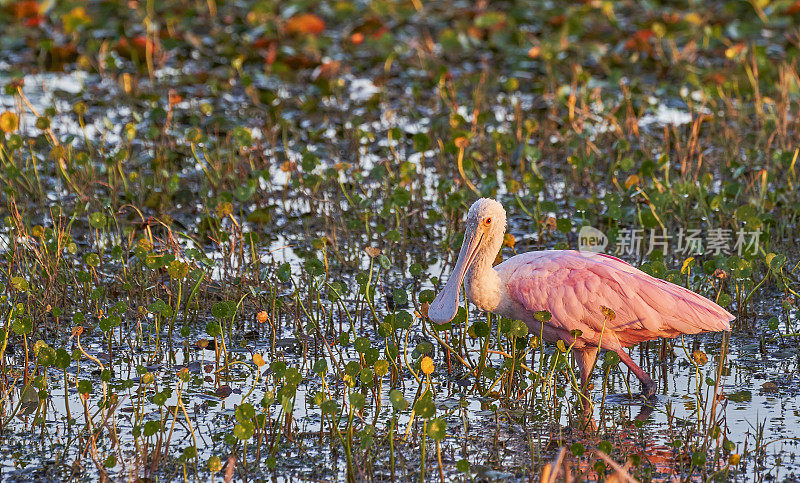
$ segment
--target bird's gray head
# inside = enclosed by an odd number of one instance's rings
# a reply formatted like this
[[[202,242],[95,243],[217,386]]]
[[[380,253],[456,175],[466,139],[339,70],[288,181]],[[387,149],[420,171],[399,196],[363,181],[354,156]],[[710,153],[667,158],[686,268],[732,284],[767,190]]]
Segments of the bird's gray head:
[[[488,235],[494,235],[497,233],[504,234],[506,227],[506,213],[501,203],[493,199],[487,198],[481,198],[473,203],[468,212],[466,221],[469,229],[476,229]]]

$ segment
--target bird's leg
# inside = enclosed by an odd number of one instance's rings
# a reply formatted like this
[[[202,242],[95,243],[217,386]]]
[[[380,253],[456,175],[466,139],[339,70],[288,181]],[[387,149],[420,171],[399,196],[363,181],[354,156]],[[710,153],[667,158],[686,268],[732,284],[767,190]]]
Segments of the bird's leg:
[[[580,372],[581,382],[581,387],[583,392],[588,394],[588,382],[598,354],[598,348],[594,347],[588,347],[580,349],[572,349]]]
[[[640,381],[642,385],[642,395],[648,399],[652,398],[655,394],[657,389],[657,385],[649,375],[634,362],[624,349],[620,349],[615,351],[619,356],[621,361],[627,365]]]
[[[591,372],[595,363],[599,348],[586,347],[581,349],[573,349],[573,353],[580,372],[581,382],[581,405],[583,409],[583,430],[596,431],[597,425],[593,417],[593,405],[591,400],[589,383]]]

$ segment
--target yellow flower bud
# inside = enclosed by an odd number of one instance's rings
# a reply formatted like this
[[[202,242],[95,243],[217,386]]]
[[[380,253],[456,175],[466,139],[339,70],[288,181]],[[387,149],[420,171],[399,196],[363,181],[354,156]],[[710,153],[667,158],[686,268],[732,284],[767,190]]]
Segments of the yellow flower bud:
[[[423,373],[427,375],[429,375],[433,373],[434,369],[434,365],[433,361],[430,357],[426,356],[425,356],[421,362],[421,368]]]

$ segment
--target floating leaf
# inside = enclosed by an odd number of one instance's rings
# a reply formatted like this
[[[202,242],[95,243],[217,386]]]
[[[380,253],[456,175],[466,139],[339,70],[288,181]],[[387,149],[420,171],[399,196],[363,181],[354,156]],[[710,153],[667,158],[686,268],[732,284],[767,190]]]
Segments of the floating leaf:
[[[217,397],[224,399],[231,395],[233,391],[230,386],[226,385],[223,385],[219,387],[215,390]]]
[[[751,391],[747,390],[741,390],[734,393],[726,395],[728,399],[734,402],[748,402],[752,400],[752,395]]]

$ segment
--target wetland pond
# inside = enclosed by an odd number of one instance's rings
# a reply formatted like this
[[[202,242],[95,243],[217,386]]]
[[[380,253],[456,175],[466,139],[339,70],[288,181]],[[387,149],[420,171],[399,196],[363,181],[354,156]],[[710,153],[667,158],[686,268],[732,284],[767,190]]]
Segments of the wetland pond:
[[[585,2],[253,1],[0,2],[0,443],[2,480],[315,481],[535,481],[553,475],[591,481],[630,477],[639,480],[795,481],[800,479],[799,155],[800,84],[797,67],[799,4],[790,2],[702,2],[695,4]],[[578,249],[589,232],[611,252],[652,275],[695,290],[737,315],[731,331],[641,343],[629,353],[659,383],[656,399],[642,400],[638,381],[613,353],[601,354],[592,376],[591,407],[580,397],[570,346],[543,342],[523,324],[464,306],[451,323],[439,326],[427,319],[427,307],[448,277],[461,247],[466,209],[479,197],[497,197],[508,211],[508,230],[497,261],[534,249]]]

